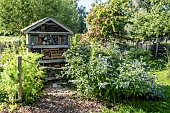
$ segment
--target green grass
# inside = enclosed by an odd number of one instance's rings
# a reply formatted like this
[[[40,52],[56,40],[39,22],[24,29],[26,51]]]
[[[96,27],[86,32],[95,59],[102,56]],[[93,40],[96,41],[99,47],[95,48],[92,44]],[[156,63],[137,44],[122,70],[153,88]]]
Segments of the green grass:
[[[148,100],[134,99],[130,99],[120,103],[114,106],[115,107],[110,109],[104,108],[102,112],[105,113],[146,113],[150,112],[155,113],[170,113],[170,78],[167,78],[167,73],[166,75],[167,71],[165,70],[161,70],[163,71],[157,71],[153,72],[158,78],[158,82],[161,82],[163,86],[164,92],[164,93],[166,97],[165,99],[157,100]]]

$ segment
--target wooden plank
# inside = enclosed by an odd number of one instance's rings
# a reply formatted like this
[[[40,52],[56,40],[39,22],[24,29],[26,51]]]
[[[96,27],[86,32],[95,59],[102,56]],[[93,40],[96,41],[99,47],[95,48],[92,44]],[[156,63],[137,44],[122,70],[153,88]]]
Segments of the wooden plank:
[[[41,60],[40,63],[53,63],[62,62],[66,62],[66,60],[64,59],[54,59],[50,60]]]
[[[34,45],[33,48],[68,48],[70,46],[66,45]]]
[[[26,34],[26,45],[30,44],[31,42],[31,38],[29,34]],[[31,51],[29,48],[26,48],[27,53]]]
[[[71,33],[67,32],[42,32],[36,31],[32,31],[28,33],[33,34],[44,34],[57,35],[69,35]]]
[[[51,57],[60,56],[64,55],[62,54],[51,54]]]
[[[63,68],[50,67],[42,67],[39,69],[54,69],[59,70],[63,70]]]
[[[44,81],[55,80],[59,77],[48,77],[44,79],[46,80]]]

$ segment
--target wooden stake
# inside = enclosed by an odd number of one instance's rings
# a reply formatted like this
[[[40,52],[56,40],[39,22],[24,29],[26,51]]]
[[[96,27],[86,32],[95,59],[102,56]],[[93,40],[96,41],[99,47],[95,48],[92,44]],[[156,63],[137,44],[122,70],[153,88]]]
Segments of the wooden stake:
[[[22,89],[22,56],[18,56],[18,80],[19,84],[18,97],[20,102],[22,102],[23,98]]]
[[[158,51],[158,37],[156,40],[156,46],[155,57],[157,57]]]

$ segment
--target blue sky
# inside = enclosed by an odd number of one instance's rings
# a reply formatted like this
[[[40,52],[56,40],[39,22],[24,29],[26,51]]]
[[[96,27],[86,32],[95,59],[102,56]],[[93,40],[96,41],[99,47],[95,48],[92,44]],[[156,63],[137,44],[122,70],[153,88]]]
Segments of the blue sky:
[[[79,3],[79,5],[82,5],[86,7],[86,11],[90,11],[91,5],[92,4],[94,0],[80,0]],[[106,0],[102,0],[102,2],[108,1]]]

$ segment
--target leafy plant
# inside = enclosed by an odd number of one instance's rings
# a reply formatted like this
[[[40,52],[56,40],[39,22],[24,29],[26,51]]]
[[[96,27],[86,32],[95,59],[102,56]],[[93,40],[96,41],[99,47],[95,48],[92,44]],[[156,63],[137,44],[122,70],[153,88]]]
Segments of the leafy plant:
[[[120,73],[119,76],[119,82],[117,84],[117,89],[121,91],[122,94],[128,97],[142,97],[153,98],[157,97],[160,98],[164,98],[164,96],[161,89],[160,85],[156,83],[156,77],[154,76],[149,75],[146,71],[144,67],[145,65],[146,67],[146,63],[145,63],[141,61],[136,60],[132,60],[130,61],[126,61],[120,64],[120,67],[118,69]]]
[[[89,45],[88,46],[81,44],[72,46],[68,51],[66,55],[66,58],[68,62],[67,69],[68,69],[65,74],[71,78],[69,79],[73,79],[77,87],[77,90],[82,92],[88,96],[89,97],[93,97],[99,100],[104,100],[108,102],[113,102],[121,100],[121,98],[131,97],[135,97],[158,98],[163,98],[164,96],[162,92],[161,87],[156,83],[156,79],[155,77],[148,74],[146,70],[146,63],[141,60],[133,60],[131,59],[133,58],[129,56],[134,56],[134,55],[127,52],[128,53],[122,53],[120,49],[113,43],[109,43],[106,47],[99,44]]]
[[[136,48],[131,47],[129,51],[128,49],[126,52],[126,56],[130,59],[136,59],[140,60],[142,58],[143,61],[149,61],[151,56],[151,55],[150,51],[146,51],[145,49],[141,48],[136,49]]]
[[[23,59],[27,59],[29,62],[23,61],[22,62],[22,81],[23,93],[23,97],[24,101],[29,103],[30,102],[34,101],[39,95],[43,86],[43,79],[42,81],[43,76],[43,72],[38,69],[38,64],[39,63],[35,64],[28,63],[31,62],[35,63],[42,55],[30,53],[29,54],[25,54],[23,55]],[[14,58],[5,63],[3,67],[3,71],[0,75],[1,81],[0,80],[1,85],[0,89],[3,90],[4,94],[6,98],[3,98],[4,101],[14,104],[15,103],[18,101],[18,79],[17,72],[18,74],[17,67],[17,62],[16,64],[17,59],[17,55],[12,57],[14,57]]]

